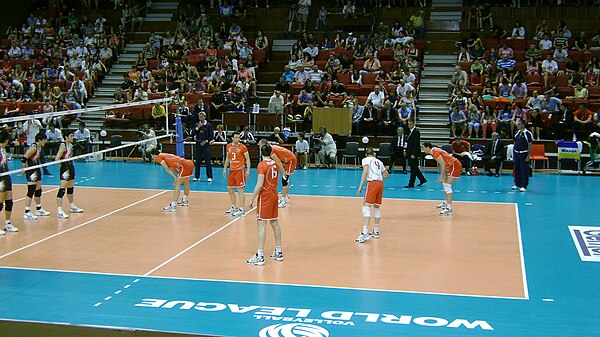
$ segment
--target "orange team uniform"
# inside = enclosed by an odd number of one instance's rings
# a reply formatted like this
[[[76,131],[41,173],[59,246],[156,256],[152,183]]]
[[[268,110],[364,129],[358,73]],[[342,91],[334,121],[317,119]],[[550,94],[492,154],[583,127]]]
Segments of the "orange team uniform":
[[[383,171],[385,171],[385,165],[378,159],[374,157],[365,157],[362,161],[362,166],[368,168],[367,185],[365,195],[363,200],[364,204],[369,205],[375,205],[380,206],[382,203],[382,199],[384,187],[383,180]]]
[[[191,160],[187,160],[179,156],[167,153],[162,153],[157,155],[155,159],[156,163],[160,164],[164,161],[169,168],[175,169],[178,173],[178,178],[185,178],[190,177],[193,173],[194,168],[194,164]]]
[[[297,160],[295,155],[289,150],[283,147],[275,145],[272,145],[272,154],[276,154],[279,159],[283,163],[286,174],[291,175],[295,169],[297,164]]]
[[[262,220],[274,220],[278,219],[278,194],[277,190],[279,173],[280,169],[276,162],[272,160],[262,161],[258,164],[258,175],[263,174],[264,176],[264,182],[260,192],[259,191],[257,206],[257,219]]]
[[[233,143],[229,143],[226,147],[226,152],[229,158],[230,162],[230,170],[228,178],[227,186],[230,187],[241,188],[245,187],[246,183],[246,178],[244,169],[245,167],[245,154],[248,153],[247,147],[243,144],[236,145]]]
[[[448,176],[456,178],[459,178],[461,174],[462,168],[460,161],[447,152],[439,148],[434,147],[432,150],[432,156],[436,159],[441,156],[445,164]]]

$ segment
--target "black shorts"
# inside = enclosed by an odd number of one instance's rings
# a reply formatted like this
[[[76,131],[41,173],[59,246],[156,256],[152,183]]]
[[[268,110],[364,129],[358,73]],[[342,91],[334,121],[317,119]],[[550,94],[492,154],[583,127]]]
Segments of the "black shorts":
[[[59,172],[60,172],[60,180],[68,181],[76,179],[75,178],[75,170],[74,165],[70,164],[61,164]]]
[[[42,176],[40,167],[36,169],[28,170],[25,171],[25,174],[27,182],[31,182],[36,183],[40,181],[41,181]]]
[[[2,193],[12,191],[12,183],[11,176],[9,175],[4,176],[0,177],[0,193]]]

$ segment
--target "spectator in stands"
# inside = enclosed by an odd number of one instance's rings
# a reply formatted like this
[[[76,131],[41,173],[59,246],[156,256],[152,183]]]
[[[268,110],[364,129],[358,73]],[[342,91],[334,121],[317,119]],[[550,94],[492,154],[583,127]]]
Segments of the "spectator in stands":
[[[246,110],[245,105],[247,101],[247,96],[245,92],[243,92],[241,87],[236,86],[233,93],[232,92],[231,101],[233,110],[237,112],[245,112]]]
[[[55,128],[57,127],[53,124],[48,124],[48,128],[45,133],[47,138],[47,141],[45,146],[44,147],[50,154],[57,150],[60,143],[64,141],[60,128]]]
[[[256,142],[254,135],[249,131],[249,127],[244,125],[243,130],[240,134],[240,141],[244,144],[255,144]]]
[[[563,48],[567,48],[568,46],[568,42],[569,38],[568,38],[563,30],[558,30],[556,36],[555,34],[553,45],[554,43],[554,47],[559,48],[559,47]]]
[[[369,94],[367,98],[367,103],[370,102],[373,104],[374,108],[380,108],[385,100],[385,93],[381,90],[379,85],[374,86],[374,91]]]
[[[527,99],[527,95],[528,89],[526,84],[519,79],[513,85],[511,89],[510,95],[516,99]]]
[[[166,108],[159,103],[161,102],[156,102],[152,108],[151,111],[151,115],[154,121],[154,127],[158,129],[164,128],[165,122],[164,120],[167,115],[165,109]]]
[[[356,8],[352,1],[348,0],[342,9],[342,13],[345,18],[354,18],[355,16]]]
[[[295,114],[304,114],[306,108],[313,100],[313,96],[304,89],[303,88],[298,96],[296,104],[293,107]]]
[[[542,96],[538,95],[538,91],[534,90],[531,97],[527,100],[525,107],[526,109],[531,110],[537,109],[540,110],[542,109],[542,102],[543,94]]]
[[[491,129],[494,134],[496,132],[497,124],[496,122],[497,118],[496,113],[494,109],[491,105],[486,105],[485,107],[485,111],[482,120],[483,139],[487,137],[486,136],[488,128],[492,128]]]
[[[398,104],[400,106],[397,111],[399,119],[399,122],[405,127],[403,128],[408,128],[408,121],[414,118],[413,114],[413,110],[411,106],[409,106],[406,102],[402,102]]]
[[[593,112],[587,108],[587,103],[581,103],[578,110],[574,112],[573,133],[573,140],[585,140],[591,132],[593,128]]]
[[[227,3],[229,2],[225,1],[222,4],[219,9],[219,13],[222,17],[227,18],[233,15],[233,6]]]
[[[448,85],[448,97],[450,97],[456,88],[459,84],[463,85],[463,86],[468,84],[468,76],[466,72],[467,71],[462,70],[461,66],[460,65],[456,65],[455,67],[455,71],[452,76],[451,81]]]
[[[78,155],[91,152],[91,136],[90,131],[86,128],[86,124],[84,122],[80,122],[77,129],[74,134],[74,138],[75,142],[73,145],[74,155]]]
[[[487,148],[485,153],[482,157],[484,168],[488,176],[496,175],[494,177],[499,177],[501,172],[500,171],[501,165],[504,158],[504,145],[503,141],[498,139],[499,133],[493,132],[491,137],[491,141]],[[496,164],[496,172],[492,173],[490,166],[491,161]]]
[[[376,124],[377,122],[376,131],[376,135],[388,134],[387,130],[395,130],[397,126],[399,118],[398,117],[398,113],[396,109],[392,107],[389,101],[385,101],[377,117]]]
[[[472,138],[473,136],[473,130],[475,133],[475,137],[478,137],[479,133],[479,129],[481,128],[482,119],[482,115],[480,110],[479,110],[477,106],[473,104],[469,106],[468,111],[468,138]]]
[[[514,112],[510,105],[511,104],[506,104],[503,109],[499,112],[498,117],[497,128],[499,133],[504,135],[509,138],[511,138],[514,131],[514,126],[512,122],[514,116]]]
[[[337,161],[336,157],[337,153],[337,147],[335,142],[332,136],[326,130],[325,126],[321,126],[319,129],[319,134],[314,136],[315,141],[319,144],[320,149],[317,153],[316,160],[316,165],[319,169],[323,164],[323,167],[335,168]]]
[[[416,39],[423,39],[424,34],[425,30],[424,25],[424,11],[422,10],[417,10],[409,19],[409,21],[416,31]],[[424,0],[420,0],[421,2]]]
[[[508,56],[509,55],[504,55],[497,63],[497,67],[499,71],[508,70],[506,71],[512,72],[516,65],[516,61]]]
[[[471,175],[470,170],[472,162],[471,145],[468,141],[462,139],[461,135],[457,135],[451,145],[452,155],[460,161],[467,175]]]
[[[553,47],[553,42],[550,38],[548,34],[544,34],[542,38],[539,43],[539,47],[542,51],[545,50],[551,50]]]
[[[373,101],[367,101],[366,105],[362,111],[362,115],[356,124],[359,134],[364,134],[368,126],[374,125],[377,118],[377,109],[373,105]]]
[[[521,21],[517,20],[513,28],[512,33],[509,39],[525,39],[526,37],[526,33],[525,29],[522,25]],[[515,0],[513,0],[513,4],[514,2]],[[520,0],[516,0],[518,1],[520,2]],[[519,5],[520,8],[520,4],[519,4]]]
[[[558,62],[565,62],[568,56],[568,52],[566,48],[564,48],[561,46],[557,46],[553,54],[553,58]]]
[[[298,5],[297,18],[298,26],[298,30],[296,31],[306,31],[306,26],[309,13],[309,9],[311,5],[311,0],[299,0],[297,5]]]
[[[452,109],[452,113],[450,115],[451,129],[452,135],[453,137],[457,137],[457,131],[460,131],[459,135],[461,135],[466,131],[467,119],[466,115],[465,114],[458,106],[454,106]]]
[[[83,96],[79,90],[78,86],[74,86],[68,91],[67,96],[67,102],[71,103],[71,107],[74,109],[82,109],[84,103],[83,100]],[[78,118],[81,114],[77,114]]]
[[[480,14],[480,22],[479,26],[482,31],[484,28],[484,24],[489,21],[489,25],[490,31],[494,26],[492,13],[488,5],[481,5],[479,6]]]
[[[307,79],[309,79],[310,74],[306,71],[305,72],[304,67],[300,67],[296,72],[294,75],[294,83],[301,83],[301,84],[305,83]]]
[[[212,107],[211,112],[213,115],[228,111],[230,109],[230,105],[229,98],[222,91],[220,87],[217,87],[216,90],[211,99],[211,105]]]
[[[309,73],[309,77],[311,82],[314,84],[319,84],[323,82],[324,73],[323,71],[319,69],[317,65],[314,65]]]
[[[281,134],[281,130],[278,126],[273,129],[273,133],[268,136],[267,140],[272,143],[283,144],[285,141],[283,135]]]

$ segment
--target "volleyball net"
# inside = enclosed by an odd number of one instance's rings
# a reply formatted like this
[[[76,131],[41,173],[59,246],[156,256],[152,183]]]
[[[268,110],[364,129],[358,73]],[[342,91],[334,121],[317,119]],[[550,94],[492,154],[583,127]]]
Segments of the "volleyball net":
[[[15,174],[20,174],[26,171],[40,169],[55,165],[59,165],[63,163],[92,158],[104,158],[107,153],[131,149],[131,152],[142,147],[146,148],[148,144],[154,144],[160,148],[161,141],[166,138],[176,139],[177,145],[183,145],[183,141],[180,120],[176,114],[169,114],[169,106],[173,99],[169,97],[144,101],[118,104],[112,104],[96,107],[44,113],[35,113],[18,116],[4,117],[0,119],[0,125],[4,125],[10,127],[9,123],[14,123],[23,122],[35,120],[44,120],[75,115],[83,115],[95,112],[104,112],[106,117],[108,112],[118,114],[124,114],[140,108],[144,109],[148,109],[158,103],[164,107],[166,112],[164,117],[165,129],[166,134],[158,136],[143,138],[136,141],[122,142],[122,144],[117,146],[111,146],[104,141],[107,132],[102,128],[99,133],[103,140],[95,142],[89,139],[90,149],[92,144],[104,147],[108,144],[108,147],[100,148],[96,151],[84,151],[85,153],[67,158],[58,160],[54,160],[5,172],[0,173],[0,177]],[[38,133],[46,132],[47,125],[42,125]],[[147,119],[142,119],[139,123],[145,123],[151,121]],[[136,132],[141,131],[137,129],[131,131]],[[74,139],[74,146],[78,142]],[[72,128],[73,133],[77,128]],[[27,149],[26,147],[23,152],[26,153]],[[180,126],[174,128],[173,125]],[[56,152],[60,149],[56,147]]]

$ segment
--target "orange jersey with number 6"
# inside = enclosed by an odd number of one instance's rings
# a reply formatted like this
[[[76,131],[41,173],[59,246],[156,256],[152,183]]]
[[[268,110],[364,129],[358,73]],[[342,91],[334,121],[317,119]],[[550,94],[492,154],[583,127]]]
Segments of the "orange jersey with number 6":
[[[272,160],[265,161],[261,161],[258,165],[258,174],[264,174],[264,182],[260,193],[266,192],[270,192],[274,191],[277,192],[279,172],[280,169],[276,162]]]

